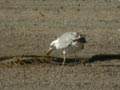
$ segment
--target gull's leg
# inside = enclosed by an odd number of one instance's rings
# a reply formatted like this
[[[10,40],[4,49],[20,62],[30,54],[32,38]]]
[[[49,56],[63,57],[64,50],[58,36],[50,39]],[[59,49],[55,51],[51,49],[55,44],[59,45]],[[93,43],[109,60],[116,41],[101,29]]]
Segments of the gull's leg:
[[[65,64],[66,58],[66,51],[64,49],[63,52],[64,58],[62,66]]]
[[[77,54],[76,56],[77,53],[75,51],[75,63],[77,63]]]

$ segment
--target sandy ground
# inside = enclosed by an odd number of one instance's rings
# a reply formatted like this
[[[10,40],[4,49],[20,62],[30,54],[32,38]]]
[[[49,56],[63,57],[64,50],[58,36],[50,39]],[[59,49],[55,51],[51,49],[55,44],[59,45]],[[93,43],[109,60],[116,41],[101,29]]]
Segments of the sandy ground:
[[[1,65],[0,70],[0,90],[59,90],[119,90],[120,88],[120,28],[120,0],[0,0],[0,61]],[[51,41],[55,39],[57,35],[58,36],[67,31],[77,31],[82,33],[86,35],[86,38],[88,42],[85,46],[84,50],[77,53],[78,60],[75,63],[74,60],[73,55],[67,55],[68,58],[66,64],[63,68],[58,64],[62,62],[62,54],[59,52],[54,52],[50,55],[54,57],[44,57]],[[55,61],[55,63],[42,62],[45,60],[51,61]],[[85,64],[81,63],[85,61]],[[21,60],[23,60],[21,64]]]

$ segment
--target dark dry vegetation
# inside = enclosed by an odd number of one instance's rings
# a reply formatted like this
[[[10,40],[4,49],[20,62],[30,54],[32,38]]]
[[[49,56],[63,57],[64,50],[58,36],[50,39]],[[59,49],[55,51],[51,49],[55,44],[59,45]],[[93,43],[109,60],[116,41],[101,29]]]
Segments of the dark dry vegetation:
[[[120,90],[120,0],[0,0],[0,90]],[[88,42],[85,46],[85,49],[77,53],[77,61],[74,60],[73,54],[69,54],[67,59],[66,64],[63,68],[61,67],[62,59],[62,54],[58,52],[53,52],[50,56],[46,56],[46,51],[49,47],[49,43],[58,36],[67,31],[75,31],[80,32],[86,35],[87,41]]]

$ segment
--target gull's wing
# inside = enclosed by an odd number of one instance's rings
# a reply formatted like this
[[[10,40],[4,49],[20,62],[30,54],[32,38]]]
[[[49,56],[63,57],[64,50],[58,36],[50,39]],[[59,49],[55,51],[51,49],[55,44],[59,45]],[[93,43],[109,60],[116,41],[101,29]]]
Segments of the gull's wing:
[[[72,45],[72,40],[65,39],[59,38],[58,41],[57,45],[59,49],[64,49]]]

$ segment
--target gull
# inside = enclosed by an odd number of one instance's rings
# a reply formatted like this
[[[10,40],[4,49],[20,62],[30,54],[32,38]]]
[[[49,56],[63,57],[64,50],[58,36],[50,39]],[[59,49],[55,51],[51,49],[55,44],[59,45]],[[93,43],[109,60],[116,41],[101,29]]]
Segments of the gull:
[[[52,51],[57,50],[61,50],[63,53],[64,58],[63,60],[62,67],[65,63],[66,59],[66,51],[70,49],[71,48],[77,48],[78,50],[81,49],[79,50],[83,49],[86,42],[85,35],[82,34],[78,32],[67,32],[63,34],[55,40],[50,43],[50,46],[48,52],[47,50],[47,55],[49,55]]]

